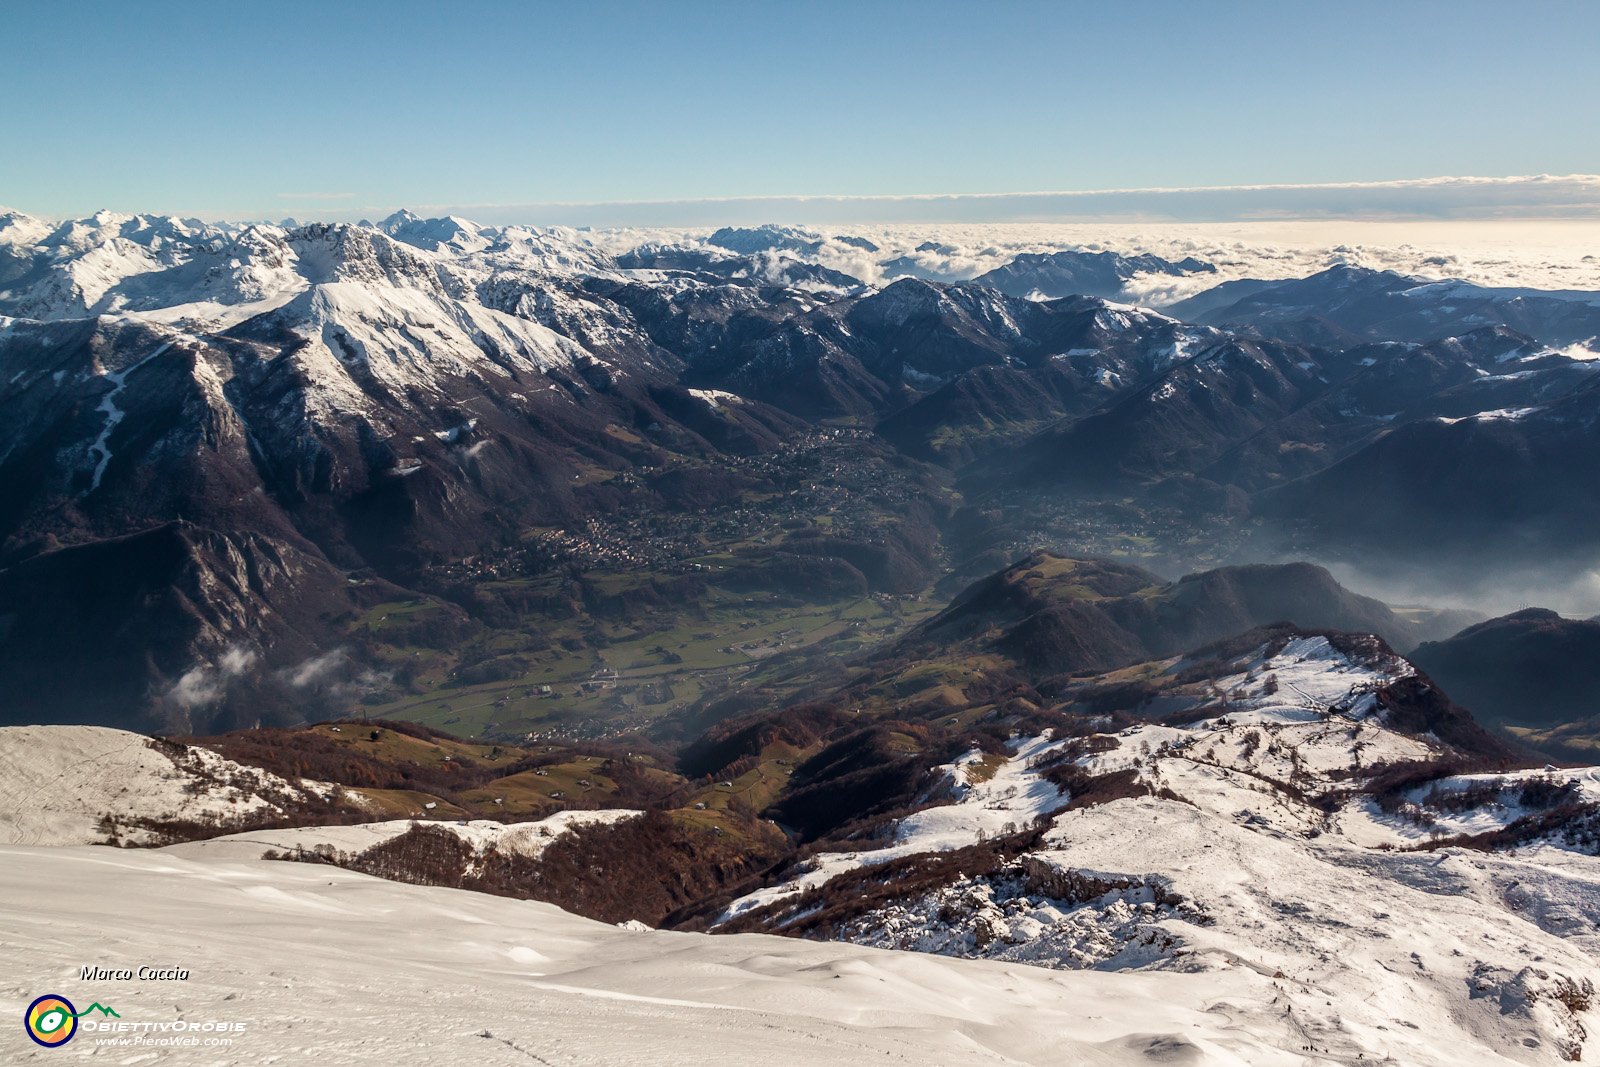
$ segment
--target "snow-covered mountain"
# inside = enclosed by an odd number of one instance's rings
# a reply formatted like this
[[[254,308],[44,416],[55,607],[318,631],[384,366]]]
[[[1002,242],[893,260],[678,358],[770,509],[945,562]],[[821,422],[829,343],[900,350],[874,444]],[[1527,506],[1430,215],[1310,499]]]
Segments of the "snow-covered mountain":
[[[1265,1027],[1315,1062],[1429,1062],[1447,1043],[1474,1061],[1583,1059],[1597,970],[1595,931],[1600,899],[1600,769],[1436,777],[1418,771],[1465,757],[1467,738],[1430,710],[1430,686],[1410,665],[1369,640],[1289,635],[1121,671],[1110,679],[1142,678],[1150,694],[1142,723],[1102,733],[1019,735],[1002,754],[972,750],[935,773],[943,802],[892,821],[861,850],[823,850],[795,864],[789,876],[730,901],[712,921],[712,929],[777,931],[905,950],[1095,972],[1176,973],[1201,983],[1226,976],[1250,988],[1227,996],[1230,1017],[1250,1030]]]
[[[1011,295],[1048,299],[1071,295],[1086,295],[1120,300],[1131,296],[1129,286],[1142,276],[1161,276],[1178,277],[1216,273],[1215,266],[1190,257],[1174,262],[1149,254],[1126,256],[1110,251],[1091,252],[1063,251],[1019,255],[1008,264],[978,276],[973,283],[997,288]]]
[[[1305,278],[1287,281],[1236,280],[1173,305],[1170,312],[1187,319],[1219,325],[1248,325],[1272,336],[1323,343],[1345,339],[1393,340],[1423,343],[1501,323],[1549,345],[1561,347],[1593,341],[1600,335],[1600,301],[1593,292],[1569,292],[1476,285],[1457,280],[1441,280],[1355,266],[1336,266]]]
[[[510,524],[569,520],[591,508],[593,472],[624,470],[673,457],[775,447],[794,422],[758,403],[711,408],[676,385],[680,361],[565,281],[596,256],[568,236],[501,230],[483,247],[419,249],[376,228],[341,226],[223,230],[169,220],[103,215],[39,234],[17,222],[7,228],[33,240],[31,267],[0,296],[0,403],[7,415],[0,437],[6,600],[14,605],[67,570],[87,578],[117,572],[137,583],[124,594],[103,587],[89,626],[119,626],[148,589],[187,588],[183,601],[142,625],[161,645],[128,650],[174,681],[197,656],[214,657],[238,642],[304,656],[328,637],[324,621],[362,600],[339,572],[366,565],[393,575],[434,554],[469,555]],[[0,652],[25,673],[38,658],[46,624]],[[387,228],[415,238],[417,227],[390,219]],[[607,426],[640,427],[647,437],[607,432]],[[81,620],[83,603],[59,605]]]
[[[190,671],[241,644],[279,666],[323,654],[345,641],[349,622],[380,602],[443,589],[442,572],[499,553],[536,531],[570,531],[597,518],[694,512],[742,485],[759,511],[815,479],[771,472],[803,443],[846,427],[865,435],[875,474],[851,473],[858,490],[902,476],[917,487],[851,535],[858,557],[917,531],[911,568],[926,573],[950,550],[993,568],[1031,547],[1059,509],[1086,496],[1134,502],[1113,524],[1144,549],[1151,511],[1179,512],[1165,530],[1200,521],[1272,533],[1272,554],[1310,545],[1330,559],[1407,557],[1438,538],[1462,558],[1510,553],[1510,563],[1585,562],[1599,498],[1573,458],[1594,453],[1594,358],[1576,339],[1593,303],[1574,293],[1514,294],[1345,266],[1301,280],[1241,281],[1237,262],[1088,248],[1021,249],[782,227],[631,233],[485,226],[400,212],[374,224],[226,224],[108,212],[57,224],[9,213],[0,220],[0,638],[0,678],[31,702],[7,722],[63,716],[122,723],[130,705],[146,713]],[[1224,279],[1178,317],[1087,293],[1146,291],[1151,278],[1187,283]],[[1509,513],[1523,517],[1524,537],[1509,546],[1492,533]],[[1373,493],[1408,502],[1399,517],[1357,504]],[[1161,538],[1155,550],[1191,552],[1192,538]],[[979,514],[1010,528],[971,537]],[[112,650],[84,665],[86,644]]]

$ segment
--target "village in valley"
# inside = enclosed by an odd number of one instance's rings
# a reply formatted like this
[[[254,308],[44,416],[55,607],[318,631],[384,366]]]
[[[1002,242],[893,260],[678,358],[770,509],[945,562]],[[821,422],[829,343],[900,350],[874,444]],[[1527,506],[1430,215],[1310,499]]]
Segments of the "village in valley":
[[[703,505],[663,508],[651,485],[683,485],[704,472],[643,468],[614,478],[638,503],[567,527],[528,530],[517,543],[432,567],[424,584],[436,596],[377,606],[358,621],[351,633],[364,658],[381,665],[360,710],[375,717],[403,718],[471,737],[523,740],[611,737],[650,729],[669,716],[683,716],[748,686],[779,685],[808,661],[847,660],[853,652],[906,629],[943,605],[925,565],[910,567],[898,542],[928,537],[906,513],[944,506],[947,492],[926,468],[891,459],[862,431],[831,426],[813,433],[795,447],[717,464],[735,475],[736,492],[711,496]]]

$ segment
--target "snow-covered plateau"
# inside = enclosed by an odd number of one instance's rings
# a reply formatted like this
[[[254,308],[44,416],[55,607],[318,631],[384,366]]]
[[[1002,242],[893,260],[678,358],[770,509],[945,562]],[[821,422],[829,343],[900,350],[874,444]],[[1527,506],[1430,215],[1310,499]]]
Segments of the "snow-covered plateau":
[[[1260,1018],[1263,982],[1250,971],[1193,978],[1167,973],[1085,974],[759,935],[720,936],[616,929],[541,904],[383,881],[330,867],[281,862],[187,858],[160,851],[0,846],[0,929],[7,965],[0,979],[0,1003],[14,1019],[43,992],[109,1005],[127,1022],[222,1021],[248,1024],[227,1048],[98,1047],[86,1032],[60,1050],[30,1050],[19,1026],[0,1039],[6,1062],[87,1057],[118,1063],[459,1064],[937,1064],[1306,1063],[1312,1057],[1278,1046],[1283,1026]],[[147,964],[187,968],[183,983],[78,981],[81,966],[134,967]],[[1434,1063],[1462,1062],[1443,1045]]]

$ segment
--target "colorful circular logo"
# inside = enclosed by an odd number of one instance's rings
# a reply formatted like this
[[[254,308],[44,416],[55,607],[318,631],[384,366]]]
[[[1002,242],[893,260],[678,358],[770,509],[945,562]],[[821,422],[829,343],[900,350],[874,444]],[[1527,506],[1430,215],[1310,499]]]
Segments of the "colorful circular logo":
[[[72,1039],[78,1029],[78,1019],[74,1006],[64,997],[52,994],[39,997],[30,1004],[25,1013],[25,1027],[30,1038],[38,1044],[47,1047],[59,1047]]]

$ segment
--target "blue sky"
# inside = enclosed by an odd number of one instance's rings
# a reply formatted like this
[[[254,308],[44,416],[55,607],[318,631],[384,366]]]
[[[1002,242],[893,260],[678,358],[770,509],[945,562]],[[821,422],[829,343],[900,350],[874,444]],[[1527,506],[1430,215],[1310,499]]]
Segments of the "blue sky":
[[[607,209],[550,205],[777,196],[857,196],[1364,182],[1449,176],[1600,173],[1600,3],[1562,3],[869,3],[301,3],[7,3],[0,80],[11,132],[0,158],[0,204],[44,215],[80,215],[101,207],[225,217],[353,217],[408,206],[527,221],[607,221]],[[706,207],[632,206],[628,220],[671,222]],[[1250,213],[1248,195],[1225,210]]]

